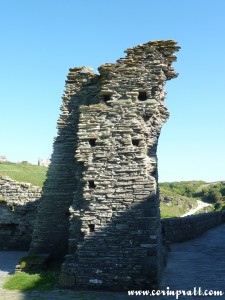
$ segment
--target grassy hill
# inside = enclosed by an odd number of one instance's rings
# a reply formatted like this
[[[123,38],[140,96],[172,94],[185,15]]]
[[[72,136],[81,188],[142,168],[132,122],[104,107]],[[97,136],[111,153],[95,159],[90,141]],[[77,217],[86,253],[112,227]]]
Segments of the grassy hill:
[[[5,175],[10,177],[10,178],[15,180],[19,182],[28,182],[35,186],[39,186],[42,187],[46,177],[47,168],[42,166],[35,165],[29,164],[25,162],[21,163],[4,162],[0,162],[0,175]]]
[[[221,181],[222,182],[207,183],[203,181],[183,181],[181,182],[167,182],[159,184],[160,191],[161,205],[160,204],[162,218],[180,216],[192,208],[197,207],[197,200],[212,204],[212,206],[206,208],[202,211],[197,212],[206,212],[225,209],[225,182]]]
[[[198,206],[197,201],[198,200],[191,197],[183,196],[175,193],[169,190],[164,191],[162,188],[162,192],[160,189],[160,204],[161,218],[179,217],[180,216],[184,214],[190,210],[195,208]]]

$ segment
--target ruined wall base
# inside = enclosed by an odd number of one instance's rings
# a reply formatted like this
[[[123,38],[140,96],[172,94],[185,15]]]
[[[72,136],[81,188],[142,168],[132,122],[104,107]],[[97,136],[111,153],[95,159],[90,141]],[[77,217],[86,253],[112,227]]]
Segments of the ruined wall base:
[[[204,213],[196,215],[187,216],[182,218],[181,217],[177,218],[168,218],[161,220],[162,226],[163,238],[167,241],[172,243],[176,243],[185,241],[190,240],[196,238],[208,230],[221,224],[225,222],[225,211],[215,212]]]
[[[17,182],[13,180],[6,176],[0,176],[0,250],[17,250],[15,251],[24,250],[28,250],[31,241],[35,218],[37,212],[37,208],[39,203],[39,199],[41,195],[41,189],[38,187],[33,187],[28,183],[23,183]]]

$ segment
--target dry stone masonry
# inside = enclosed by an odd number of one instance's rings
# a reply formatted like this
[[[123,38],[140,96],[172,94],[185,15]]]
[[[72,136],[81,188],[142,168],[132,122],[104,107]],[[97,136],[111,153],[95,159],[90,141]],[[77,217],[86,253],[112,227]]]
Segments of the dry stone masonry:
[[[60,259],[64,258],[61,275],[61,284],[72,288],[119,290],[131,288],[149,288],[157,284],[161,266],[161,233],[159,207],[157,159],[156,153],[159,134],[162,126],[169,116],[167,109],[163,102],[166,96],[164,88],[166,81],[178,76],[171,65],[176,59],[174,52],[180,49],[173,40],[154,41],[126,50],[127,56],[114,63],[108,63],[99,67],[99,74],[95,74],[89,67],[72,68],[69,72],[58,124],[58,135],[54,143],[54,149],[37,217],[30,250],[39,253],[50,253],[54,257]]]
[[[39,199],[41,195],[41,190],[39,187],[35,187],[28,183],[20,183],[13,180],[6,176],[0,176],[0,250],[28,250],[31,240],[34,224],[35,216],[37,211],[37,207],[39,203]]]
[[[217,211],[215,212],[203,213],[201,214],[188,216],[181,218],[167,218],[161,220],[162,228],[162,235],[165,240],[172,243],[184,242],[185,241],[196,238],[206,231],[221,224],[225,223],[225,211]]]

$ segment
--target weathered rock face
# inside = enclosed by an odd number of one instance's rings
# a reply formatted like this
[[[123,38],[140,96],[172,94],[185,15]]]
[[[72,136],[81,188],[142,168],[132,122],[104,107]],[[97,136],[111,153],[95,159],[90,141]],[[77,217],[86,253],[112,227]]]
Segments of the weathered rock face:
[[[118,60],[115,64],[106,64],[99,67],[100,76],[95,74],[88,67],[70,69],[63,98],[62,113],[58,122],[59,132],[54,144],[54,151],[36,223],[30,251],[39,252],[49,252],[56,257],[66,256],[62,267],[61,284],[65,286],[119,290],[131,288],[150,287],[157,283],[161,261],[160,255],[161,239],[156,148],[161,128],[169,114],[163,102],[166,95],[164,87],[167,80],[178,77],[171,64],[177,59],[174,53],[180,49],[173,40],[151,42],[126,50],[127,56]]]
[[[20,183],[5,176],[0,176],[0,250],[28,250],[31,240],[37,208],[41,194],[41,189],[37,187],[33,187],[28,183]]]

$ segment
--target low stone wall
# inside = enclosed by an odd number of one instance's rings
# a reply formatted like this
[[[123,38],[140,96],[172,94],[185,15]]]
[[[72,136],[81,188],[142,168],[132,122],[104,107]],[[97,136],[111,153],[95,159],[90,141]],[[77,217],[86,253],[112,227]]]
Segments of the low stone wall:
[[[161,220],[162,227],[162,231],[163,239],[172,243],[181,242],[188,240],[193,239],[197,237],[209,229],[214,227],[225,222],[225,212],[212,212],[210,213],[204,213],[202,214],[189,216],[181,218],[170,218]]]
[[[30,245],[37,208],[41,194],[41,190],[39,187],[35,187],[28,183],[20,183],[5,176],[0,176],[0,250],[28,250]]]

